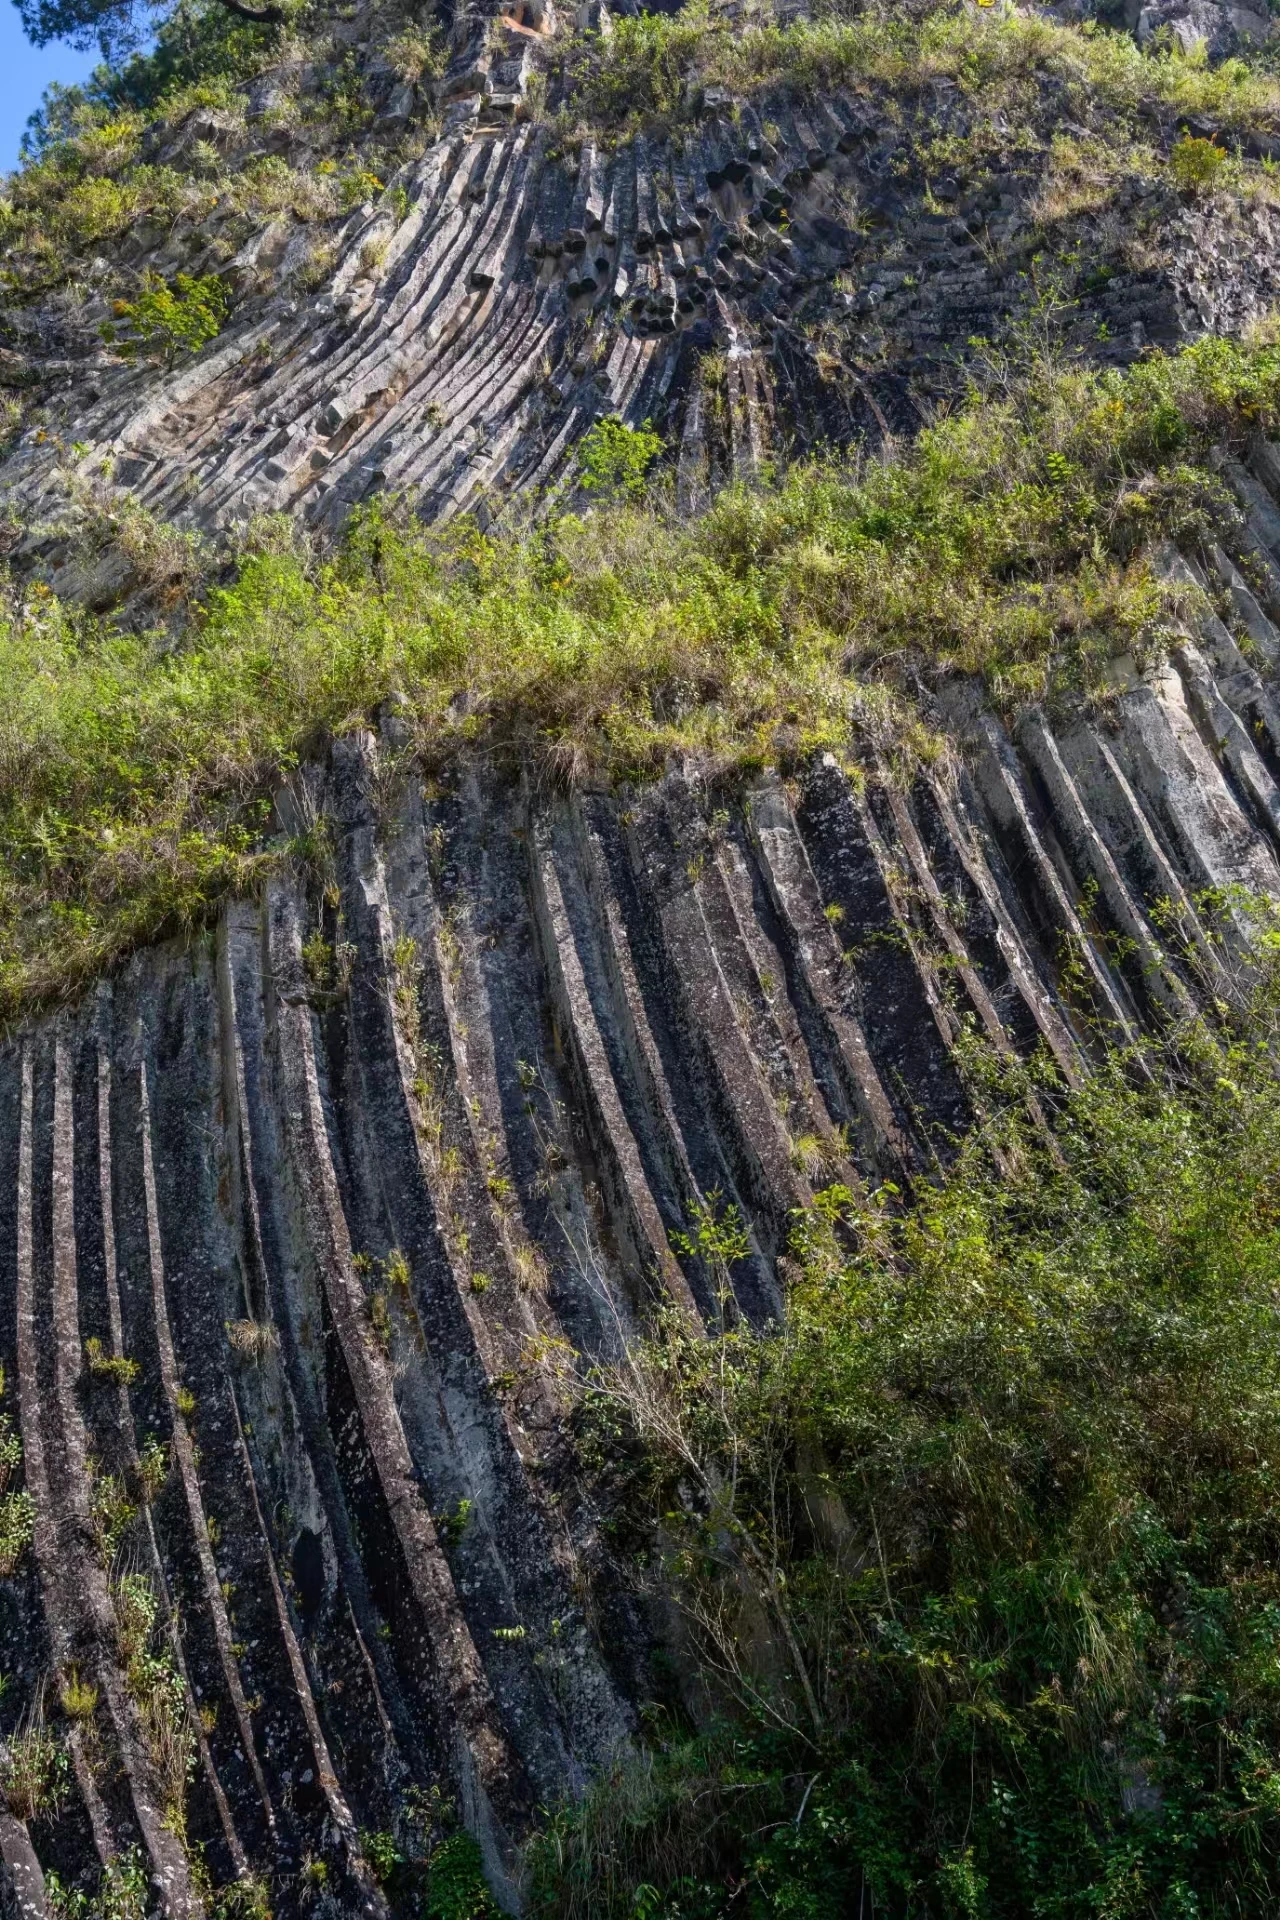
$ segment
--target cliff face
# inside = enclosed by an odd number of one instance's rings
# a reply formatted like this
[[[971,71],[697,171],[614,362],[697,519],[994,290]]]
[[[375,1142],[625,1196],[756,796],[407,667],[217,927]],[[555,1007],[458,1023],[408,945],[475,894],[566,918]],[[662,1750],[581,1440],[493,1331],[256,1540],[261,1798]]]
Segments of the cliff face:
[[[617,125],[580,103],[559,51],[573,23],[482,9],[456,11],[438,79],[405,84],[376,42],[384,8],[341,20],[326,60],[292,59],[264,72],[223,110],[190,107],[134,136],[136,163],[164,205],[102,242],[91,222],[52,286],[48,261],[27,232],[13,246],[15,299],[0,326],[23,391],[44,403],[0,464],[10,552],[65,594],[106,607],[137,586],[126,556],[101,554],[92,521],[129,501],[191,531],[227,537],[258,513],[283,511],[331,532],[360,500],[407,491],[427,517],[497,513],[513,495],[554,502],[575,482],[574,448],[596,419],[653,420],[667,437],[685,507],[729,476],[748,477],[783,449],[914,432],[938,399],[954,392],[973,343],[1057,307],[1064,340],[1117,363],[1206,331],[1234,332],[1272,308],[1280,285],[1280,230],[1268,190],[1208,206],[1179,191],[1162,158],[1183,133],[1233,143],[1257,165],[1280,146],[1265,114],[1244,129],[1148,99],[1134,120],[1122,75],[1109,95],[1055,45],[995,54],[991,87],[964,78],[957,48],[897,80],[766,78],[746,100],[696,78],[640,133],[624,96]],[[128,365],[100,338],[117,294],[178,271],[219,274],[235,298],[231,319],[211,348],[180,369]],[[342,180],[365,198],[343,218],[316,194],[326,94],[349,69],[367,104]],[[730,9],[729,30],[760,28],[764,16]],[[1207,8],[1222,44],[1234,33],[1226,9]],[[1008,74],[1027,65],[1014,105]]]
[[[79,1008],[32,1024],[0,1054],[0,1346],[35,1508],[34,1549],[3,1593],[3,1664],[28,1703],[50,1670],[100,1689],[93,1752],[74,1734],[64,1815],[0,1828],[6,1859],[41,1908],[31,1849],[65,1876],[140,1843],[174,1913],[201,1906],[188,1858],[161,1817],[166,1790],[119,1629],[120,1573],[102,1570],[113,1488],[137,1497],[157,1442],[167,1450],[132,1549],[157,1594],[198,1735],[188,1820],[218,1879],[327,1862],[327,1899],[380,1911],[366,1847],[434,1785],[455,1795],[498,1889],[513,1901],[514,1842],[536,1806],[578,1786],[632,1735],[636,1701],[653,1694],[654,1625],[616,1583],[568,1451],[557,1354],[615,1355],[659,1289],[693,1317],[714,1315],[705,1273],[670,1250],[692,1199],[716,1192],[742,1209],[752,1246],[732,1277],[742,1311],[759,1323],[777,1313],[788,1215],[820,1185],[923,1171],[981,1111],[955,1053],[967,1025],[1002,1050],[1045,1049],[1070,1078],[1095,1017],[1127,1035],[1208,985],[1227,995],[1248,936],[1248,896],[1280,896],[1280,715],[1224,627],[1209,617],[1154,679],[1133,678],[1104,722],[1027,719],[1010,735],[967,683],[954,687],[954,755],[909,786],[852,780],[828,758],[785,785],[770,776],[716,791],[686,770],[647,790],[559,798],[468,765],[426,785],[396,733],[345,737],[279,797],[285,823],[311,829],[316,859],[229,908],[206,938],[144,952]],[[1237,609],[1269,660],[1280,637],[1229,571]]]
[[[383,1912],[375,1848],[453,1799],[503,1903],[518,1904],[517,1845],[537,1809],[577,1790],[634,1737],[639,1704],[681,1684],[662,1668],[660,1628],[614,1569],[569,1442],[564,1355],[617,1356],[659,1295],[711,1322],[710,1276],[672,1246],[693,1202],[713,1194],[741,1209],[751,1246],[732,1276],[741,1311],[760,1326],[779,1314],[789,1218],[821,1186],[924,1176],[982,1112],[964,1056],[971,1032],[1008,1055],[1044,1048],[1070,1081],[1098,1023],[1127,1039],[1206,992],[1229,998],[1248,953],[1251,899],[1280,897],[1279,449],[1259,439],[1247,466],[1223,463],[1243,519],[1231,536],[1263,603],[1216,546],[1200,576],[1236,627],[1205,612],[1152,672],[1126,671],[1104,713],[1000,720],[967,679],[937,692],[945,752],[908,781],[880,763],[855,776],[827,756],[795,775],[712,780],[690,763],[648,789],[558,794],[466,755],[427,778],[387,710],[380,732],[344,736],[278,795],[277,823],[313,850],[193,941],[145,950],[77,1007],[26,1023],[0,1049],[0,1359],[34,1522],[31,1547],[0,1586],[0,1653],[13,1746],[36,1738],[48,1687],[62,1689],[70,1772],[57,1791],[0,1815],[0,1844],[23,1915],[45,1913],[44,1870],[72,1880],[137,1848],[168,1912],[199,1913],[214,1883],[273,1879],[277,1909]],[[535,108],[548,19],[457,17],[430,136],[373,200],[326,228],[323,272],[300,216],[283,212],[231,247],[216,223],[120,239],[124,267],[222,266],[240,301],[224,334],[180,370],[127,366],[97,341],[106,295],[15,306],[4,322],[45,405],[0,466],[16,567],[95,609],[165,585],[91,527],[125,502],[206,536],[275,510],[331,533],[357,501],[407,490],[428,518],[567,494],[577,440],[603,416],[663,425],[684,507],[792,444],[892,437],[955,385],[960,346],[1034,305],[1033,258],[1048,229],[1085,264],[1067,334],[1114,362],[1264,313],[1280,285],[1280,229],[1265,199],[1212,213],[1168,185],[1129,183],[1103,211],[1052,211],[1047,149],[985,151],[981,186],[922,166],[918,142],[973,139],[981,115],[945,78],[916,90],[908,116],[853,86],[732,103],[709,87],[677,133],[557,146]],[[163,165],[204,141],[241,168],[280,148],[271,115],[316,82],[297,61],[261,75],[230,121],[202,109],[146,135]],[[398,136],[425,104],[413,86],[366,62],[382,137]],[[1034,110],[1051,133],[1061,102],[1047,83]],[[189,1767],[187,1834],[169,1813]],[[1147,8],[1145,32],[1193,15]]]

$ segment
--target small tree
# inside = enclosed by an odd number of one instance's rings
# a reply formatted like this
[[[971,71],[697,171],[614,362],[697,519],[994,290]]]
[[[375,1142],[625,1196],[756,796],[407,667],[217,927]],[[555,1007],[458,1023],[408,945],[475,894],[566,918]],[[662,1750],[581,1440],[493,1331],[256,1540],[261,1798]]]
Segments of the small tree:
[[[580,450],[583,488],[589,491],[600,491],[607,499],[636,498],[643,492],[650,467],[663,449],[663,442],[647,419],[640,428],[632,428],[618,418],[608,418],[596,423],[583,438]]]
[[[133,336],[119,343],[121,353],[130,358],[140,350],[161,355],[169,365],[183,353],[195,353],[219,333],[229,312],[230,301],[223,283],[215,274],[198,279],[180,272],[171,285],[156,277],[149,278],[136,301],[116,301],[114,310],[118,320],[127,324]],[[115,343],[119,330],[110,323],[102,328],[103,339]]]
[[[1170,165],[1179,189],[1196,194],[1213,186],[1229,157],[1227,151],[1211,139],[1186,135],[1173,146],[1170,155]]]

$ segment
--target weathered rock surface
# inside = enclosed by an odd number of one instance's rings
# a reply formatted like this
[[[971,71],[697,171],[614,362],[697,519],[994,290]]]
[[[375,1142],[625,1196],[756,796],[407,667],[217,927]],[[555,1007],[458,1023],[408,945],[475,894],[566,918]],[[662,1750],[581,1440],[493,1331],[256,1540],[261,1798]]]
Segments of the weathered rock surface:
[[[64,1875],[139,1843],[174,1913],[199,1907],[183,1853],[157,1817],[158,1785],[123,1679],[92,1514],[102,1473],[136,1485],[140,1453],[156,1438],[170,1448],[171,1474],[146,1515],[144,1567],[165,1599],[201,1736],[190,1823],[219,1879],[324,1859],[343,1908],[381,1909],[358,1836],[393,1826],[411,1788],[453,1792],[509,1900],[515,1843],[535,1806],[576,1787],[632,1734],[636,1704],[655,1692],[654,1625],[616,1583],[568,1452],[556,1353],[615,1354],[660,1288],[693,1317],[713,1312],[705,1273],[670,1249],[692,1199],[715,1192],[743,1209],[752,1249],[733,1277],[741,1308],[758,1323],[777,1313],[788,1215],[820,1184],[920,1174],[976,1115],[954,1048],[966,1021],[1001,1050],[1045,1049],[1070,1078],[1097,1016],[1125,1035],[1230,983],[1248,939],[1247,896],[1280,897],[1280,723],[1267,678],[1280,638],[1225,559],[1221,567],[1256,638],[1252,662],[1210,616],[1151,678],[1131,676],[1104,722],[1028,714],[1012,736],[966,682],[952,687],[953,757],[903,790],[821,760],[796,780],[712,789],[689,768],[644,791],[555,797],[471,765],[426,786],[395,732],[344,738],[280,800],[295,825],[327,817],[333,856],[324,870],[283,872],[196,942],[142,953],[79,1008],[34,1023],[0,1052],[0,1354],[16,1405],[38,1520],[33,1555],[1,1592],[0,1658],[27,1701],[50,1670],[92,1678],[108,1708],[66,1814],[33,1828],[37,1854]],[[139,1363],[132,1384],[86,1368],[87,1341]],[[19,1879],[26,1832],[10,1822],[0,1840]],[[1205,891],[1227,903],[1206,939]]]
[[[742,1310],[759,1324],[777,1314],[789,1216],[822,1184],[923,1176],[977,1114],[956,1046],[969,1024],[1001,1051],[1046,1050],[1069,1080],[1099,1019],[1124,1036],[1231,984],[1248,948],[1250,896],[1280,898],[1279,453],[1260,444],[1248,469],[1227,464],[1262,605],[1224,554],[1210,556],[1243,642],[1207,613],[1154,672],[1124,676],[1103,717],[1028,714],[1010,731],[967,681],[944,690],[949,756],[908,788],[821,760],[796,777],[713,786],[692,766],[643,791],[556,796],[475,760],[427,783],[395,730],[341,740],[279,800],[288,828],[330,822],[322,867],[282,872],[195,942],[143,952],[83,1004],[9,1035],[0,1053],[0,1354],[37,1518],[33,1550],[0,1588],[0,1659],[18,1718],[73,1669],[100,1690],[93,1751],[72,1735],[73,1779],[59,1820],[0,1818],[0,1845],[23,1916],[43,1915],[42,1868],[72,1879],[137,1846],[169,1912],[202,1909],[123,1670],[100,1534],[104,1475],[137,1493],[153,1441],[168,1449],[168,1476],[141,1520],[141,1566],[160,1598],[199,1742],[188,1817],[216,1882],[262,1873],[283,1910],[384,1911],[362,1834],[394,1830],[417,1793],[455,1796],[503,1901],[516,1904],[516,1846],[536,1807],[577,1789],[633,1736],[639,1703],[677,1684],[654,1663],[658,1628],[617,1580],[568,1444],[560,1356],[617,1354],[660,1289],[694,1319],[713,1312],[706,1273],[671,1249],[692,1200],[715,1193],[742,1209],[752,1250],[732,1277]],[[1035,176],[1012,155],[981,205],[899,178],[884,116],[855,95],[733,111],[710,98],[697,134],[661,150],[644,141],[557,158],[526,106],[534,19],[459,29],[443,84],[444,132],[402,176],[402,213],[362,207],[341,227],[326,284],[307,293],[290,275],[308,251],[288,216],[264,228],[233,265],[258,291],[204,355],[173,373],[68,358],[59,430],[29,435],[0,469],[24,563],[107,603],[129,589],[117,573],[89,586],[58,522],[66,477],[113,460],[111,485],[163,518],[212,530],[276,509],[329,529],[378,489],[409,490],[433,517],[568,486],[575,442],[604,413],[668,427],[683,502],[757,468],[787,431],[813,442],[909,426],[955,345],[1021,300]],[[1280,290],[1280,224],[1266,206],[1239,213],[1235,233],[1174,196],[1156,206],[1158,263],[1102,276],[1078,324],[1112,358],[1247,320]],[[411,89],[387,73],[368,77],[379,119],[398,126],[415,112]],[[303,83],[285,71],[254,86],[249,125]],[[59,350],[48,315],[22,322],[34,356]],[[213,121],[174,136],[218,140]]]
[[[1045,202],[1052,132],[1063,126],[1059,82],[1038,78],[1040,148],[1007,137],[949,80],[926,81],[906,111],[854,88],[802,100],[784,88],[743,105],[708,89],[696,120],[668,139],[591,140],[564,150],[528,107],[554,28],[468,13],[455,19],[451,60],[438,89],[442,131],[377,197],[327,226],[276,213],[225,262],[217,213],[161,248],[148,230],[125,239],[119,258],[133,270],[223,271],[238,296],[231,324],[197,359],[174,370],[127,367],[101,348],[94,322],[108,307],[60,300],[9,310],[5,329],[50,405],[0,467],[0,489],[19,559],[56,575],[66,545],[56,531],[69,480],[202,531],[228,530],[261,512],[284,511],[331,530],[357,503],[385,490],[409,493],[426,517],[497,513],[514,494],[552,500],[573,482],[576,443],[601,416],[661,425],[689,504],[725,476],[750,476],[776,449],[915,431],[935,398],[952,391],[972,339],[996,335],[1043,297],[1044,261],[1072,258],[1065,338],[1119,363],[1208,331],[1237,331],[1280,298],[1280,218],[1266,200],[1197,202],[1141,175],[1098,189],[1092,210],[1074,212]],[[230,165],[241,168],[276,150],[254,133],[271,101],[303,89],[305,76],[287,69],[254,84]],[[365,90],[397,124],[426,109],[374,58]],[[966,185],[918,157],[924,139],[982,155],[980,185]],[[228,136],[200,109],[158,149],[158,160]],[[1070,135],[1107,142],[1114,136],[1105,115]],[[1168,144],[1181,124],[1171,115],[1152,137]],[[1227,37],[1230,10],[1204,2]]]

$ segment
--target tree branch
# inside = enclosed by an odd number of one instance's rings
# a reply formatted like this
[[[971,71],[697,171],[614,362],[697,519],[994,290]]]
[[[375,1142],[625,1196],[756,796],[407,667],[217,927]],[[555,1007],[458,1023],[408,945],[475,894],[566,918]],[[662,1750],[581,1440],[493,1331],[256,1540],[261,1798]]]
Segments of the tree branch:
[[[239,18],[258,24],[282,24],[286,17],[285,10],[280,6],[271,4],[260,6],[248,5],[245,0],[219,0],[221,4]]]

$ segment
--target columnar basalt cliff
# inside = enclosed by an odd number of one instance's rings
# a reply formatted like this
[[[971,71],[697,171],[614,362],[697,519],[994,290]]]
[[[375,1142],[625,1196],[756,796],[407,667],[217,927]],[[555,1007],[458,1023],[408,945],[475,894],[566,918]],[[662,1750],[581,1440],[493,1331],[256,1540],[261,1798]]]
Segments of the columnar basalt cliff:
[[[659,1287],[694,1317],[715,1315],[704,1272],[670,1250],[691,1199],[716,1190],[740,1207],[752,1236],[734,1288],[753,1321],[776,1315],[787,1217],[819,1183],[894,1178],[946,1155],[975,1112],[952,1050],[966,1020],[1003,1050],[1046,1048],[1069,1079],[1080,1056],[1084,1003],[1125,1034],[1236,966],[1236,935],[1204,941],[1199,896],[1280,895],[1280,715],[1222,624],[1209,619],[1154,683],[1135,679],[1106,721],[1061,726],[1031,712],[1011,736],[969,686],[955,687],[955,758],[910,786],[855,783],[831,760],[722,794],[680,770],[652,790],[557,799],[468,764],[425,792],[394,731],[345,739],[280,797],[281,810],[333,822],[329,867],[283,872],[196,942],[144,952],[82,1004],[11,1037],[2,1056],[3,1353],[37,1516],[33,1556],[5,1591],[4,1662],[28,1698],[48,1671],[76,1668],[109,1705],[93,1767],[78,1762],[66,1812],[38,1833],[43,1864],[67,1873],[140,1841],[173,1912],[199,1907],[124,1680],[95,1528],[102,1476],[137,1485],[140,1453],[159,1441],[176,1465],[146,1517],[144,1564],[163,1600],[201,1732],[190,1822],[222,1876],[338,1859],[342,1904],[381,1909],[359,1842],[412,1793],[447,1781],[510,1897],[514,1844],[535,1806],[574,1789],[630,1737],[655,1629],[614,1581],[572,1469],[550,1349],[614,1353]],[[1269,658],[1280,638],[1230,570],[1239,609]],[[88,1344],[138,1367],[134,1380],[84,1369]],[[19,1885],[30,1845],[12,1822],[0,1836]],[[318,977],[316,934],[340,972]]]
[[[761,1328],[783,1312],[789,1222],[822,1185],[903,1186],[949,1160],[983,1102],[960,1057],[972,1032],[1009,1057],[1043,1050],[1070,1084],[1101,1029],[1125,1039],[1232,986],[1248,959],[1251,901],[1280,898],[1280,448],[1263,438],[1219,466],[1240,518],[1164,568],[1197,607],[1150,667],[1123,665],[1101,710],[998,712],[978,679],[956,674],[928,691],[938,753],[908,774],[872,754],[858,772],[821,752],[782,772],[681,761],[649,785],[561,787],[468,745],[426,770],[393,703],[294,770],[276,792],[271,830],[293,840],[256,896],[224,903],[203,933],[143,948],[79,1001],[15,1022],[0,1048],[0,1365],[33,1521],[31,1546],[0,1585],[0,1658],[11,1741],[31,1740],[73,1680],[93,1704],[67,1708],[66,1774],[41,1808],[0,1810],[0,1848],[22,1920],[43,1920],[47,1873],[67,1884],[134,1857],[174,1920],[211,1910],[210,1887],[271,1882],[277,1911],[387,1912],[375,1843],[453,1799],[503,1906],[520,1906],[520,1845],[538,1810],[573,1795],[635,1741],[643,1703],[692,1690],[669,1625],[621,1579],[569,1439],[564,1356],[616,1357],[660,1297],[709,1326],[720,1311],[711,1276],[678,1238],[692,1203],[713,1193],[740,1211],[750,1242],[731,1279],[742,1316]],[[981,116],[946,77],[892,108],[852,85],[734,99],[708,86],[678,127],[563,143],[544,112],[558,29],[529,10],[455,19],[431,101],[389,66],[361,73],[384,142],[433,109],[431,138],[316,242],[289,210],[219,251],[219,220],[120,239],[119,266],[222,272],[239,297],[223,333],[174,367],[130,364],[97,336],[108,298],[26,299],[5,311],[6,351],[41,404],[0,464],[16,576],[137,623],[163,607],[165,580],[84,529],[128,502],[212,541],[278,511],[326,539],[377,493],[407,495],[427,519],[567,501],[582,435],[607,416],[663,430],[683,511],[791,449],[908,434],[961,380],[970,340],[1030,311],[1046,222],[1068,221],[1077,277],[1063,337],[1113,364],[1266,314],[1280,288],[1280,230],[1265,200],[1215,214],[1171,185],[1134,183],[1115,205],[1046,213],[1048,160],[1009,148],[971,186],[944,159]],[[319,85],[303,60],[266,69],[235,116],[202,107],[145,135],[163,165],[202,140],[241,168],[293,139],[279,109]],[[133,1664],[149,1645],[182,1737],[176,1822],[172,1755]],[[1031,110],[1050,128],[1059,109],[1046,83]],[[141,1640],[121,1622],[145,1590]]]
[[[720,480],[753,475],[781,449],[911,433],[959,383],[975,337],[994,337],[1054,294],[1070,312],[1066,336],[1119,363],[1210,330],[1232,332],[1270,311],[1280,288],[1280,230],[1267,194],[1207,213],[1155,167],[1109,176],[1117,113],[1047,64],[1018,103],[1035,135],[1010,138],[1009,116],[926,65],[901,98],[856,83],[800,90],[788,75],[745,99],[690,81],[675,127],[635,133],[593,122],[590,98],[571,138],[541,103],[577,99],[559,55],[566,28],[509,10],[456,13],[440,77],[407,85],[376,43],[377,11],[338,23],[330,62],[293,60],[266,72],[227,111],[199,108],[147,127],[138,154],[155,176],[188,180],[186,200],[112,236],[110,259],[95,251],[90,221],[66,285],[49,286],[47,256],[14,239],[16,303],[4,317],[14,379],[46,404],[0,465],[11,551],[64,592],[107,606],[132,584],[119,553],[90,566],[71,534],[126,497],[192,531],[223,533],[264,512],[286,511],[323,530],[378,493],[411,491],[427,517],[496,512],[515,494],[553,503],[573,482],[576,443],[599,418],[658,422],[672,447],[682,501],[695,507]],[[175,271],[218,272],[237,295],[233,317],[210,350],[172,372],[127,368],[109,346],[114,289]],[[289,168],[316,159],[323,104],[351,59],[368,105],[357,151],[383,167],[410,148],[386,181],[363,162],[344,178],[366,197],[343,219],[323,216]],[[1145,105],[1152,154],[1187,136],[1232,141],[1269,166],[1280,132]],[[209,166],[263,183],[245,195],[210,193]],[[256,226],[252,209],[273,195],[286,205]],[[731,8],[730,31],[762,23]],[[1081,143],[1064,164],[1060,138]]]

